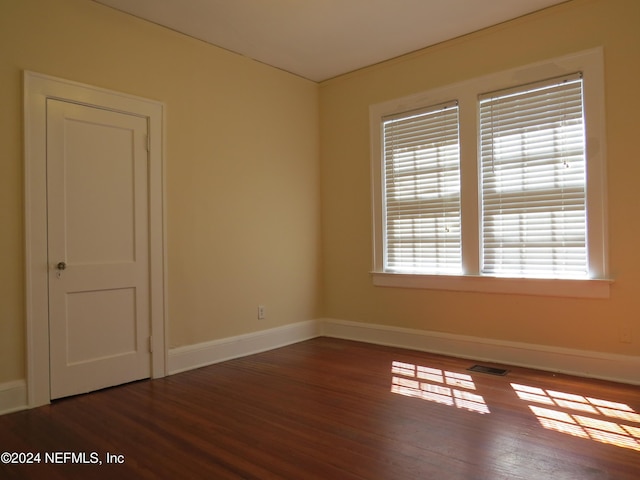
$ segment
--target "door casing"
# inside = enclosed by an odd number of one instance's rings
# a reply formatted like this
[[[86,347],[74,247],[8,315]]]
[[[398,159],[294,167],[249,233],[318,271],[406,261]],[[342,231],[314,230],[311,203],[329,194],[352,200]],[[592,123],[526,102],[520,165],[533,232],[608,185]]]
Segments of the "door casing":
[[[26,322],[27,395],[29,408],[50,403],[48,274],[49,262],[47,257],[46,136],[46,103],[49,98],[115,111],[139,115],[147,118],[149,129],[149,245],[151,344],[151,378],[163,377],[167,370],[166,323],[166,237],[164,215],[164,104],[159,102],[32,72],[24,71],[25,157]]]

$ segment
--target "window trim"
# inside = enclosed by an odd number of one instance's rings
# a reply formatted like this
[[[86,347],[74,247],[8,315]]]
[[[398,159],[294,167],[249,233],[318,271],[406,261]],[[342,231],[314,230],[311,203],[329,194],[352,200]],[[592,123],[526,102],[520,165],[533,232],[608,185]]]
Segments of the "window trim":
[[[373,262],[372,276],[374,285],[381,286],[484,292],[598,298],[608,298],[612,280],[608,278],[608,251],[606,189],[606,163],[603,48],[600,47],[472,79],[370,106],[369,110],[371,151]],[[590,279],[542,279],[493,277],[480,274],[481,260],[478,133],[479,129],[479,96],[485,93],[581,71],[584,81],[583,89],[587,162],[588,259]],[[456,100],[459,104],[462,225],[462,275],[397,274],[384,271],[384,245],[383,236],[384,214],[382,136],[382,119],[391,115]]]

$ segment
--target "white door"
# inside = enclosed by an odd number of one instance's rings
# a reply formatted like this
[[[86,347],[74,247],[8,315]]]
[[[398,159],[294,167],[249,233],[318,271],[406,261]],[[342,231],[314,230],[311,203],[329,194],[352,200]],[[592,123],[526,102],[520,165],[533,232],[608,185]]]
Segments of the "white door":
[[[47,217],[49,284],[50,390],[51,399],[87,392],[148,377],[151,373],[149,283],[149,216],[147,146],[147,118],[47,98]]]

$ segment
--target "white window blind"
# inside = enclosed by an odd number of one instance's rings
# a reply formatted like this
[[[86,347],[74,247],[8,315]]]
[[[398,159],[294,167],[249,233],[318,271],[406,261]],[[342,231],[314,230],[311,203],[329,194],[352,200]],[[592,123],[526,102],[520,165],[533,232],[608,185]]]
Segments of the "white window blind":
[[[577,74],[566,77],[480,96],[480,134],[482,221],[482,273],[496,276],[562,278],[586,278],[588,274],[586,209],[585,140],[583,117],[582,78]]]
[[[383,118],[384,212],[384,271],[407,273],[450,273],[457,274],[461,272],[460,185],[459,135],[458,130],[458,107],[456,102],[445,104]]]

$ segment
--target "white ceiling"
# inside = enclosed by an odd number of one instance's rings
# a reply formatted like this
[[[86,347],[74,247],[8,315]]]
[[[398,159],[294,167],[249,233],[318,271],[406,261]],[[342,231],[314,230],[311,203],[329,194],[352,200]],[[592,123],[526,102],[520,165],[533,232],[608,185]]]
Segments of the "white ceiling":
[[[536,11],[568,0],[94,0],[104,4],[207,42],[314,81],[321,81]]]

